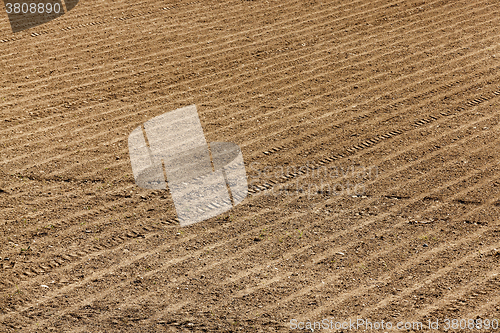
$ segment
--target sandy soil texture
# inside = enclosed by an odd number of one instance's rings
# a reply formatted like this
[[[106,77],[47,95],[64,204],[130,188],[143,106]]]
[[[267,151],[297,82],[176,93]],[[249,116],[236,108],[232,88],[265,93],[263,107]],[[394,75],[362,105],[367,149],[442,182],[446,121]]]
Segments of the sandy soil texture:
[[[0,332],[299,332],[298,326],[327,319],[330,324],[358,319],[393,323],[415,323],[439,320],[439,331],[444,331],[446,319],[500,321],[500,3],[496,0],[221,0],[109,1],[82,1],[67,14],[35,28],[13,33],[3,6],[0,25]],[[207,141],[235,142],[242,149],[251,193],[240,205],[221,215],[185,228],[179,226],[169,190],[145,190],[135,186],[126,140],[133,129],[157,115],[196,103]],[[353,329],[317,330],[313,332],[349,332]],[[405,332],[424,331],[413,326]]]

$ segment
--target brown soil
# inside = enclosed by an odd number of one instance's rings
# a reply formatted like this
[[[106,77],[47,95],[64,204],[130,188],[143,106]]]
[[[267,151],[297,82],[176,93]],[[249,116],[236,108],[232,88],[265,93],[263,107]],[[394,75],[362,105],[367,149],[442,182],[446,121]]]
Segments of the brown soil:
[[[0,20],[0,98],[0,332],[293,332],[290,321],[354,320],[421,322],[440,320],[439,332],[444,330],[444,319],[500,319],[500,148],[500,3],[495,0],[367,0],[143,1],[82,1],[69,13],[43,25],[13,34],[5,13]],[[243,152],[251,190],[244,202],[224,215],[184,228],[179,227],[169,192],[145,190],[134,185],[127,146],[128,135],[136,126],[157,115],[196,103],[208,142],[221,141],[238,143]]]

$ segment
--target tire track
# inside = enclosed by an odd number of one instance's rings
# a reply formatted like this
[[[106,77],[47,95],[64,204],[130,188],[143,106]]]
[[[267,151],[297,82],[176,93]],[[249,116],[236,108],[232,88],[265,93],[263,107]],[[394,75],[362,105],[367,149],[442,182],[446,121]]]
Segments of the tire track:
[[[352,148],[351,150],[345,152],[331,157],[325,156],[317,162],[311,167],[305,166],[306,170],[293,174],[288,174],[282,177],[280,184],[286,183],[287,182],[294,178],[314,170],[330,162],[332,162],[340,158],[347,157],[355,153],[360,149],[356,148]],[[390,132],[374,139],[371,140],[377,142],[393,137],[395,135],[404,133],[414,128],[410,126],[405,131],[401,130]],[[268,189],[273,189],[273,186],[279,182],[274,182],[270,183],[268,182],[249,190],[250,195]],[[112,206],[120,204],[116,202],[113,202],[103,207],[101,207],[95,211],[86,212],[80,213],[84,216],[87,215],[92,215],[99,212],[105,211]],[[53,222],[53,224],[58,228],[63,227],[64,220]],[[168,219],[164,222],[170,224],[178,222],[174,219]],[[500,91],[495,91],[491,97],[494,97],[500,95]],[[463,108],[459,108],[455,111],[459,112],[464,110]],[[489,100],[489,97],[485,97],[484,101]],[[362,146],[360,148],[364,149],[369,147]],[[135,187],[131,184],[128,189]],[[449,113],[448,115],[454,115],[457,113]],[[70,223],[68,220],[66,223]],[[436,119],[442,118],[440,117]]]

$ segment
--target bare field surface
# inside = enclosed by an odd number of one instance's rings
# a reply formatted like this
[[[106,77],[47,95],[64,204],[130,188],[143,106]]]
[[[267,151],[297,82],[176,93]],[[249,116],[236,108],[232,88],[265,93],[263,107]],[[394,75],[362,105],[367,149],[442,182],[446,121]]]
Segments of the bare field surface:
[[[255,1],[82,1],[73,10],[52,22],[12,34],[4,7],[0,22],[0,332],[294,332],[291,322],[369,319],[373,322],[415,322],[440,321],[440,332],[446,319],[500,319],[500,4],[497,0],[473,1],[439,0]],[[181,229],[169,190],[145,190],[135,186],[126,140],[133,129],[157,115],[196,103],[207,141],[234,142],[242,148],[249,184],[249,196],[230,212]]]

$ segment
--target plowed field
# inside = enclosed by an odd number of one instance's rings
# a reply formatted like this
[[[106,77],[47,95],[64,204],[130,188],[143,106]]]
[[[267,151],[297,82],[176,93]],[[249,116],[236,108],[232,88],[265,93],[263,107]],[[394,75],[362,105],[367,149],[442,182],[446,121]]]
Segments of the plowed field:
[[[500,3],[496,0],[256,0],[82,1],[66,15],[36,27],[13,34],[3,6],[0,25],[0,332],[278,332],[301,331],[354,331],[334,324],[352,321],[391,322],[393,327],[373,331],[427,331],[428,319],[439,324],[438,331],[445,331],[446,319],[463,320],[451,331],[464,331],[464,321],[499,323],[500,307]],[[249,185],[249,195],[242,203],[224,214],[184,228],[179,225],[169,190],[143,190],[134,183],[126,139],[135,127],[161,114],[196,103],[207,142],[234,142],[242,149]],[[317,322],[327,323],[330,330],[319,329]]]

